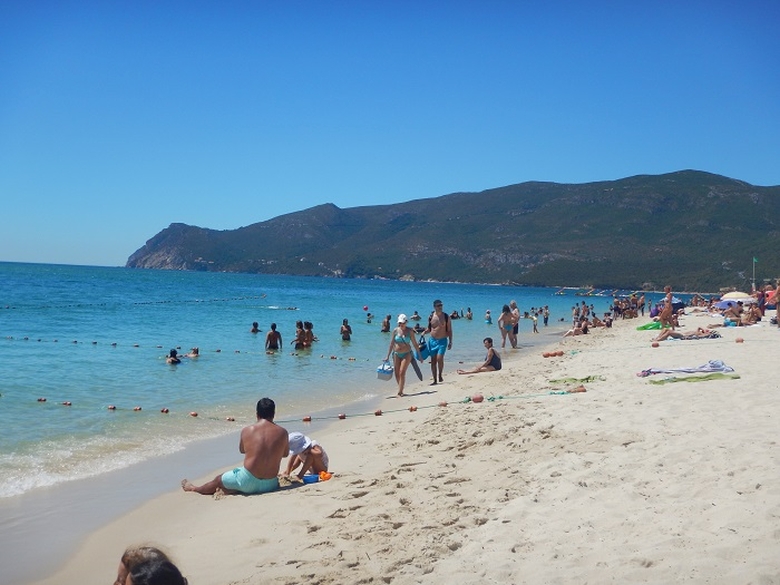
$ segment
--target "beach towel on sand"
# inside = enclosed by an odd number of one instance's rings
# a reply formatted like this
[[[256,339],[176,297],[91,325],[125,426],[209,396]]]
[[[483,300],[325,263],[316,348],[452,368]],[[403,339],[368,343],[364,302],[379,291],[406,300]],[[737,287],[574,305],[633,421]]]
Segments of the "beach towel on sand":
[[[553,379],[549,380],[549,383],[554,384],[585,383],[597,381],[606,381],[606,377],[602,375],[592,375],[582,378],[578,378],[570,377],[558,379]]]
[[[671,369],[661,369],[651,368],[640,372],[636,374],[639,377],[646,377],[651,375],[660,374],[689,373],[711,373],[718,372],[725,373],[732,372],[735,370],[720,360],[710,360],[708,363],[695,367],[687,367]]]
[[[684,382],[696,382],[723,379],[740,379],[740,376],[736,374],[729,374],[717,372],[715,373],[711,373],[700,376],[688,376],[678,377],[674,376],[658,380],[648,380],[649,383],[657,385],[661,385],[669,383]]]

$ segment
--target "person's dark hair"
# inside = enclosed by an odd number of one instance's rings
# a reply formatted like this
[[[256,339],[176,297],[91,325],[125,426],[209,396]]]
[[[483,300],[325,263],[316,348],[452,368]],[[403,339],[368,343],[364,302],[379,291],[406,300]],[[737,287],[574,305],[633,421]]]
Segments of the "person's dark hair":
[[[153,560],[144,561],[136,565],[130,570],[129,575],[133,585],[187,585],[187,581],[176,566],[168,560],[161,560],[157,559]]]
[[[260,399],[257,403],[256,408],[256,413],[258,418],[265,419],[271,421],[275,418],[275,402],[269,398],[265,397]]]
[[[177,357],[177,350],[175,349],[171,349],[168,356],[173,358]]]
[[[437,299],[435,301],[434,299],[433,306],[435,307],[443,304],[441,300]]]
[[[275,331],[277,326],[276,323],[271,323],[270,328],[271,326],[271,330]]]
[[[139,547],[130,547],[125,550],[120,560],[121,566],[116,579],[114,585],[125,585],[127,576],[136,565],[144,562],[169,560],[166,554],[156,547],[148,546],[141,546]]]
[[[502,313],[510,313],[511,311],[511,310],[509,306],[510,305],[504,304],[502,308]]]
[[[493,342],[493,339],[490,337],[486,337],[485,339],[484,337],[483,343],[485,342],[489,342],[492,346]]]
[[[141,562],[152,560],[169,560],[166,554],[157,548],[150,546],[143,546],[139,547],[131,547],[125,550],[121,558],[121,562],[129,569]]]

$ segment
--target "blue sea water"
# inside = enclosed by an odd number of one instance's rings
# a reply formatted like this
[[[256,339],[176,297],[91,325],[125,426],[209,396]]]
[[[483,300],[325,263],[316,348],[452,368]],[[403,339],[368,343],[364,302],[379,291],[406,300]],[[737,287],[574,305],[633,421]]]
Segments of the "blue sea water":
[[[549,304],[552,326],[562,318],[569,322],[571,305],[581,300],[573,296],[554,296],[556,289],[506,287],[444,283],[335,279],[239,274],[136,270],[120,268],[0,263],[0,477],[0,497],[12,497],[46,486],[105,473],[151,458],[179,451],[192,441],[233,433],[254,419],[254,403],[264,395],[276,399],[278,421],[293,420],[337,407],[347,412],[363,413],[380,397],[395,394],[394,382],[378,381],[375,370],[387,352],[390,335],[379,333],[382,316],[417,311],[426,319],[435,298],[443,299],[445,311],[473,309],[475,319],[454,321],[454,345],[446,360],[451,374],[459,360],[472,365],[483,360],[482,337],[499,337],[497,325],[487,326],[482,318],[487,308],[497,317],[502,305],[515,298],[521,311]],[[319,340],[311,350],[293,351],[291,344],[297,320],[312,321]],[[268,356],[264,349],[265,334],[273,321],[283,336],[283,350]],[[164,359],[169,349],[179,347],[184,354],[197,345],[202,357],[170,366]],[[545,341],[545,335],[533,336],[530,321],[521,321],[520,344]],[[349,319],[354,331],[351,342],[343,342],[338,332],[343,318]],[[599,311],[606,311],[611,298],[589,297]],[[259,322],[262,333],[250,334],[251,322]],[[410,374],[408,391],[420,383]],[[367,324],[365,307],[376,316]]]

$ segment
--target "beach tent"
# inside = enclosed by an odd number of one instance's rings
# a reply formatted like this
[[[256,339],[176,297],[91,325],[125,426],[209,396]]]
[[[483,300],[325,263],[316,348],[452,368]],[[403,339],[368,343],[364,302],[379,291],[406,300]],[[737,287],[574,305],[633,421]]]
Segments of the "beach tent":
[[[744,302],[748,300],[753,298],[752,296],[746,293],[738,291],[733,291],[722,295],[721,300],[733,300],[738,301],[740,300]]]

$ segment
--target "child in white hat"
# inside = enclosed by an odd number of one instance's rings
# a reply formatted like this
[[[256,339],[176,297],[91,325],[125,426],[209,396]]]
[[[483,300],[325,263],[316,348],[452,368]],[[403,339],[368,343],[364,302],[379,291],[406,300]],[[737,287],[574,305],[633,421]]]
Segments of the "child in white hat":
[[[301,468],[297,475],[299,479],[303,479],[304,475],[308,473],[317,475],[324,471],[327,472],[329,461],[326,453],[320,444],[299,432],[290,432],[288,440],[289,442],[289,458],[285,476],[289,477],[300,465]]]

